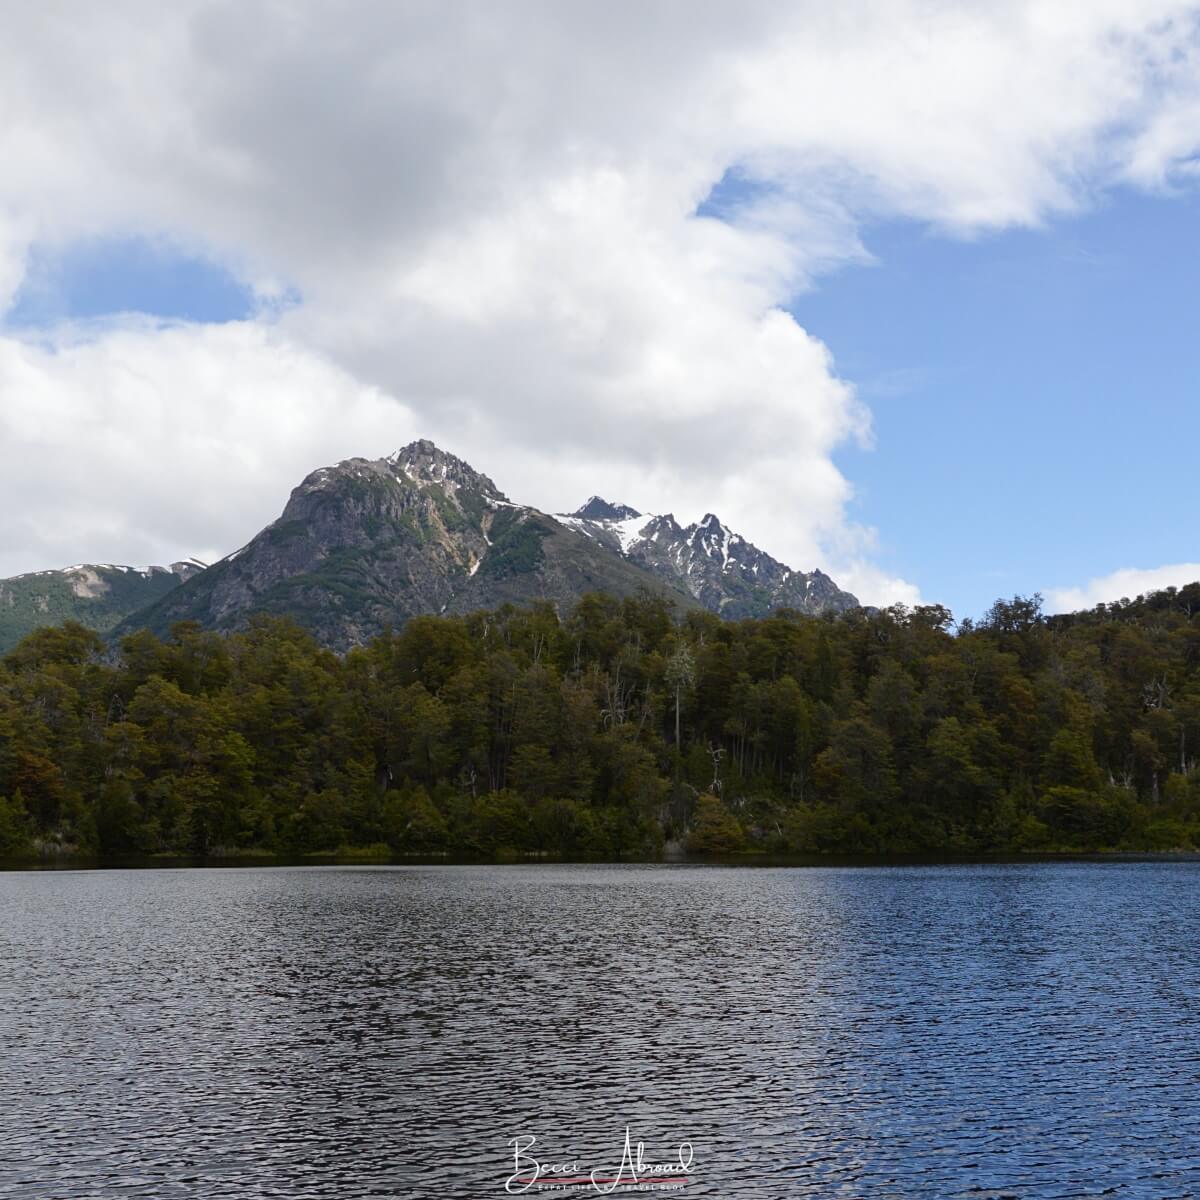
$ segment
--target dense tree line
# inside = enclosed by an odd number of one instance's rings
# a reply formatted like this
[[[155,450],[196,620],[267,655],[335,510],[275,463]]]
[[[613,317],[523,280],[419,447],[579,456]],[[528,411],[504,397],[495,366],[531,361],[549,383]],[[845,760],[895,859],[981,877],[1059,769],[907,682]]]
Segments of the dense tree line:
[[[1189,848],[1200,843],[1200,585],[1067,617],[1044,618],[1038,598],[997,602],[981,622],[954,625],[943,607],[896,608],[818,619],[782,612],[767,619],[726,622],[703,612],[679,617],[660,599],[587,597],[566,617],[543,605],[454,618],[423,617],[339,658],[287,621],[264,617],[230,637],[182,623],[166,641],[139,632],[112,650],[77,623],[36,631],[0,662],[0,855],[61,852],[128,853],[312,852],[367,845],[398,852],[542,852],[574,856],[647,854],[674,840],[698,849],[768,848],[825,853]]]

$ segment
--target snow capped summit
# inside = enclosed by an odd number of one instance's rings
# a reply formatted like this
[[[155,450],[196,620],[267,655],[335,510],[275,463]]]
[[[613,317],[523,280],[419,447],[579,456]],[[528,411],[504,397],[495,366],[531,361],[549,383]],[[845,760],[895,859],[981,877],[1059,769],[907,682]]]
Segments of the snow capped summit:
[[[611,549],[616,549],[627,557],[631,549],[642,537],[647,526],[657,518],[649,517],[626,505],[613,505],[597,496],[592,496],[587,503],[570,515],[559,514],[556,520],[577,532],[596,539]]]
[[[598,496],[592,495],[588,501],[571,515],[576,518],[594,521],[623,521],[642,516],[640,512],[627,505],[621,504],[613,504]]]
[[[707,513],[695,530],[692,539],[694,545],[709,558],[720,557],[723,566],[728,565],[729,559],[729,548],[732,541],[743,541],[736,535],[732,535],[722,524],[715,514]]]
[[[711,610],[732,617],[762,616],[780,606],[814,614],[857,607],[857,598],[841,590],[820,571],[807,573],[793,571],[726,527],[715,513],[707,512],[699,523],[681,527],[672,514],[648,516],[624,505],[614,505],[595,495],[575,513],[556,517],[562,524],[600,543],[683,590]]]

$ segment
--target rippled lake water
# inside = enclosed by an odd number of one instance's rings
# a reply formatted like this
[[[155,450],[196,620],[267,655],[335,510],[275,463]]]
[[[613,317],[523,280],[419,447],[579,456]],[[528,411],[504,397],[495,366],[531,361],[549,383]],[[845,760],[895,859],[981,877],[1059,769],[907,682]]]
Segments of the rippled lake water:
[[[616,1178],[627,1126],[649,1162],[664,1162],[693,1147],[684,1197],[1173,1197],[1200,1195],[1200,864],[1081,863],[856,869],[669,866],[536,866],[27,872],[0,874],[0,1195],[28,1197],[500,1197],[515,1165],[510,1139],[532,1136],[538,1161]]]

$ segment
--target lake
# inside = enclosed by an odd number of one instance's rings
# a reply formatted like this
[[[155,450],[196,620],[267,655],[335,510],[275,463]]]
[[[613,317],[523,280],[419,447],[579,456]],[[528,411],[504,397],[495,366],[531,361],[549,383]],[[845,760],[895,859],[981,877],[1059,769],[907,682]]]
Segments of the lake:
[[[535,1162],[558,1179],[631,1180],[621,1164],[627,1130],[657,1188],[684,1197],[1179,1197],[1200,1194],[1200,863],[1130,862],[855,868],[739,868],[673,865],[337,867],[13,872],[0,874],[0,1197],[501,1197],[533,1177]]]

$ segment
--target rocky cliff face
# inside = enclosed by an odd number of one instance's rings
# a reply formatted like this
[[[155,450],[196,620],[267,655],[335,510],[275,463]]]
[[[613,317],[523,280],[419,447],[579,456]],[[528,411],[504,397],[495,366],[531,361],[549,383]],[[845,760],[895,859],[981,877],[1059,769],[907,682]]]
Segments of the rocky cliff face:
[[[343,650],[421,613],[458,613],[543,598],[565,608],[589,590],[629,596],[642,587],[669,597],[685,608],[696,603],[689,595],[538,510],[511,502],[488,477],[427,441],[418,441],[389,457],[377,460],[353,459],[313,472],[294,490],[281,517],[241,549],[122,626],[120,633],[141,625],[165,633],[175,621],[191,619],[216,630],[237,627],[252,611],[275,613],[296,618],[329,646]]]
[[[830,611],[838,612],[859,606],[855,596],[838,588],[831,578],[818,570],[806,572],[792,570],[723,525],[715,515],[708,513],[700,523],[681,527],[673,515],[647,516],[625,505],[616,505],[594,496],[575,513],[558,517],[563,523],[690,595],[706,609],[730,618],[760,617],[780,607],[815,615]]]
[[[58,570],[47,570],[0,580],[0,653],[5,652],[36,628],[72,619],[105,635],[127,616],[155,602],[204,569],[204,564],[191,560],[164,566],[135,567],[109,564],[81,564]]]

